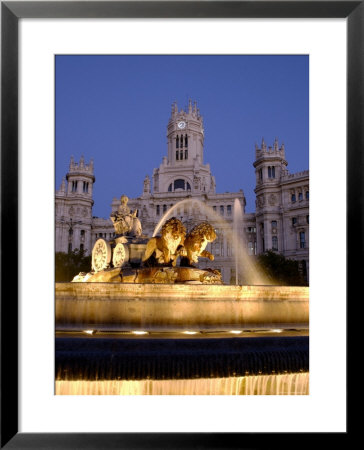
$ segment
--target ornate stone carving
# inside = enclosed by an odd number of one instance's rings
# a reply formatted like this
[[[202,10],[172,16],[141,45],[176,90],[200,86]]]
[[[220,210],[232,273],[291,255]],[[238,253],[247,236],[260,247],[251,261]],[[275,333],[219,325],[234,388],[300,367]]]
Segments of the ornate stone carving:
[[[150,258],[154,256],[158,264],[163,264],[176,266],[178,256],[184,255],[183,246],[186,234],[186,230],[182,222],[174,217],[166,221],[162,228],[162,237],[154,237],[149,240],[142,261],[145,262]]]
[[[217,270],[211,270],[213,269],[206,271],[200,275],[200,282],[204,284],[220,284],[222,283],[222,279],[221,272]]]
[[[122,267],[122,266],[127,258],[127,254],[126,247],[121,243],[117,243],[116,247],[114,248],[112,260],[114,268],[115,267]]]
[[[93,248],[92,253],[92,269],[95,273],[106,269],[109,265],[111,260],[111,256],[112,252],[110,244],[104,239],[100,238],[96,242]]]
[[[276,199],[277,201],[276,195],[272,194],[269,197],[269,205],[274,206],[276,203]]]
[[[187,263],[189,266],[193,263],[197,263],[199,256],[209,258],[210,260],[214,260],[214,256],[209,252],[205,250],[208,243],[214,241],[217,236],[215,231],[211,225],[207,222],[203,222],[198,225],[194,227],[188,235],[184,243],[185,253],[186,251],[186,257],[181,261],[181,265]]]
[[[113,223],[116,234],[123,235],[140,236],[142,233],[142,227],[139,219],[136,217],[137,211],[131,212],[127,205],[128,201],[128,197],[124,195],[120,199],[121,203],[118,209],[118,211],[111,214],[110,218]]]

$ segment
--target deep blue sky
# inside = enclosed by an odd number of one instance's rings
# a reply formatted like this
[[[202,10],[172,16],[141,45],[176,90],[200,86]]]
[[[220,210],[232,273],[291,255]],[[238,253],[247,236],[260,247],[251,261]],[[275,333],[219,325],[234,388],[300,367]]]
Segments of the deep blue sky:
[[[56,190],[60,186],[63,176],[67,173],[71,154],[77,162],[83,154],[87,163],[94,158],[95,178],[93,216],[109,217],[112,199],[126,193],[130,198],[141,196],[145,174],[152,176],[153,168],[158,167],[167,151],[166,129],[173,101],[177,101],[179,108],[186,106],[189,98],[196,100],[204,121],[205,136],[204,163],[210,163],[212,173],[216,178],[216,192],[235,192],[243,188],[247,201],[246,212],[255,212],[255,174],[253,166],[256,142],[260,145],[263,136],[267,145],[272,145],[275,138],[285,145],[289,172],[293,172],[309,169],[309,56],[244,56],[236,55],[138,56],[108,55],[98,56],[56,55]]]

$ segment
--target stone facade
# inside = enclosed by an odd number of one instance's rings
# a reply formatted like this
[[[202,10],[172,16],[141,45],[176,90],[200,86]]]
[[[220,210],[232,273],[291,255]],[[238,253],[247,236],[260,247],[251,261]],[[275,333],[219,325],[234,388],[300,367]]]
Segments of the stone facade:
[[[77,249],[82,250],[87,254],[91,254],[93,246],[98,237],[103,237],[110,240],[114,235],[114,228],[110,220],[94,217],[92,216],[93,198],[93,185],[95,181],[93,161],[91,160],[89,164],[85,164],[83,156],[78,163],[71,157],[68,173],[61,183],[60,189],[56,191],[55,198],[55,244],[56,252],[67,252]]]
[[[221,270],[223,281],[227,283],[235,283],[235,266],[231,231],[234,220],[234,212],[238,206],[244,216],[244,224],[239,233],[250,255],[256,255],[270,249],[301,262],[303,272],[308,276],[309,248],[309,171],[292,174],[288,172],[284,145],[278,146],[277,140],[268,148],[263,140],[261,148],[255,148],[256,196],[256,213],[245,214],[246,199],[242,190],[234,193],[217,193],[215,179],[208,164],[204,164],[204,136],[203,119],[197,106],[190,101],[186,110],[179,110],[175,102],[172,106],[171,114],[167,127],[167,153],[159,167],[154,169],[152,176],[145,175],[141,197],[129,199],[128,205],[131,210],[137,210],[143,229],[143,235],[151,236],[158,232],[158,225],[163,223],[168,210],[173,209],[168,217],[175,216],[183,222],[188,232],[197,223],[207,220],[214,225],[218,238],[206,248],[216,256],[214,262],[201,257],[199,264],[200,269],[208,267]],[[65,251],[80,247],[91,253],[93,245],[100,236],[110,240],[115,234],[111,220],[92,217],[92,186],[95,181],[92,162],[86,166],[82,158],[78,165],[71,159],[69,171],[66,177],[68,184],[63,180],[61,187],[56,193],[56,251]],[[112,200],[111,213],[117,211],[120,205],[120,195],[128,192],[121,192],[119,197]]]
[[[285,158],[285,149],[283,143],[280,148],[276,139],[272,147],[267,147],[263,139],[260,149],[257,145],[254,165],[256,176],[256,205],[255,222],[257,255],[267,250],[273,250],[282,254],[286,257],[300,262],[303,274],[308,278],[309,256],[309,170],[290,175],[287,169],[288,164]]]

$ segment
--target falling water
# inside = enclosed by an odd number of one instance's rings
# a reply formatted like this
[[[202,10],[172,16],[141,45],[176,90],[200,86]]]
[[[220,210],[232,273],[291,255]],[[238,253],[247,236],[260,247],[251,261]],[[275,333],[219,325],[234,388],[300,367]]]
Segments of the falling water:
[[[219,378],[212,378],[157,380],[150,379],[140,380],[98,380],[94,381],[86,380],[56,380],[55,385],[55,391],[56,395],[309,395],[309,372],[295,373],[247,376]]]
[[[236,267],[240,267],[240,280],[244,280],[244,284],[257,285],[265,285],[270,284],[257,265],[248,254],[245,246],[244,241],[238,228],[242,231],[243,221],[241,206],[236,198],[234,205],[234,221],[238,230],[234,231],[234,222],[233,225],[225,220],[216,212],[210,207],[204,203],[196,199],[189,198],[180,201],[175,204],[164,214],[156,226],[153,233],[153,238],[157,234],[165,221],[175,213],[180,206],[188,206],[192,207],[196,205],[199,209],[200,220],[209,220],[213,226],[218,226],[222,228],[226,236],[233,244],[233,250],[235,257]],[[236,282],[238,285],[239,273],[236,269]],[[235,214],[235,208],[239,209]],[[192,216],[196,215],[192,211]],[[235,215],[237,215],[237,219],[235,221]]]
[[[240,202],[238,198],[237,197],[234,201],[234,211],[233,222],[234,238],[233,242],[234,242],[235,253],[234,251],[235,259],[236,284],[237,286],[239,283],[239,274],[238,253],[237,248],[238,250],[239,234],[239,230],[243,230],[243,214]]]

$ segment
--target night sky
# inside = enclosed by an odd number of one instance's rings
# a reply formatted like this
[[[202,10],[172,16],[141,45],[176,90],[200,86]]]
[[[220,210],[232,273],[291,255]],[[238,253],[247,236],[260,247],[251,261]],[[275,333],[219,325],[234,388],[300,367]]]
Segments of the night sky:
[[[209,163],[216,182],[216,193],[244,191],[247,201],[246,212],[255,212],[255,174],[253,166],[256,143],[260,146],[263,136],[267,146],[272,145],[275,138],[285,145],[288,170],[292,173],[309,169],[309,59],[307,55],[287,56],[202,55],[170,56],[138,56],[110,55],[97,56],[61,55],[56,57],[56,190],[60,187],[62,178],[67,172],[71,155],[78,161],[82,154],[87,164],[93,157],[95,175],[93,216],[109,217],[112,199],[125,194],[131,198],[141,196],[145,174],[152,177],[153,169],[159,166],[167,152],[166,129],[173,101],[177,101],[179,109],[187,107],[188,99],[196,101],[204,120],[205,139],[204,152],[204,163]]]

